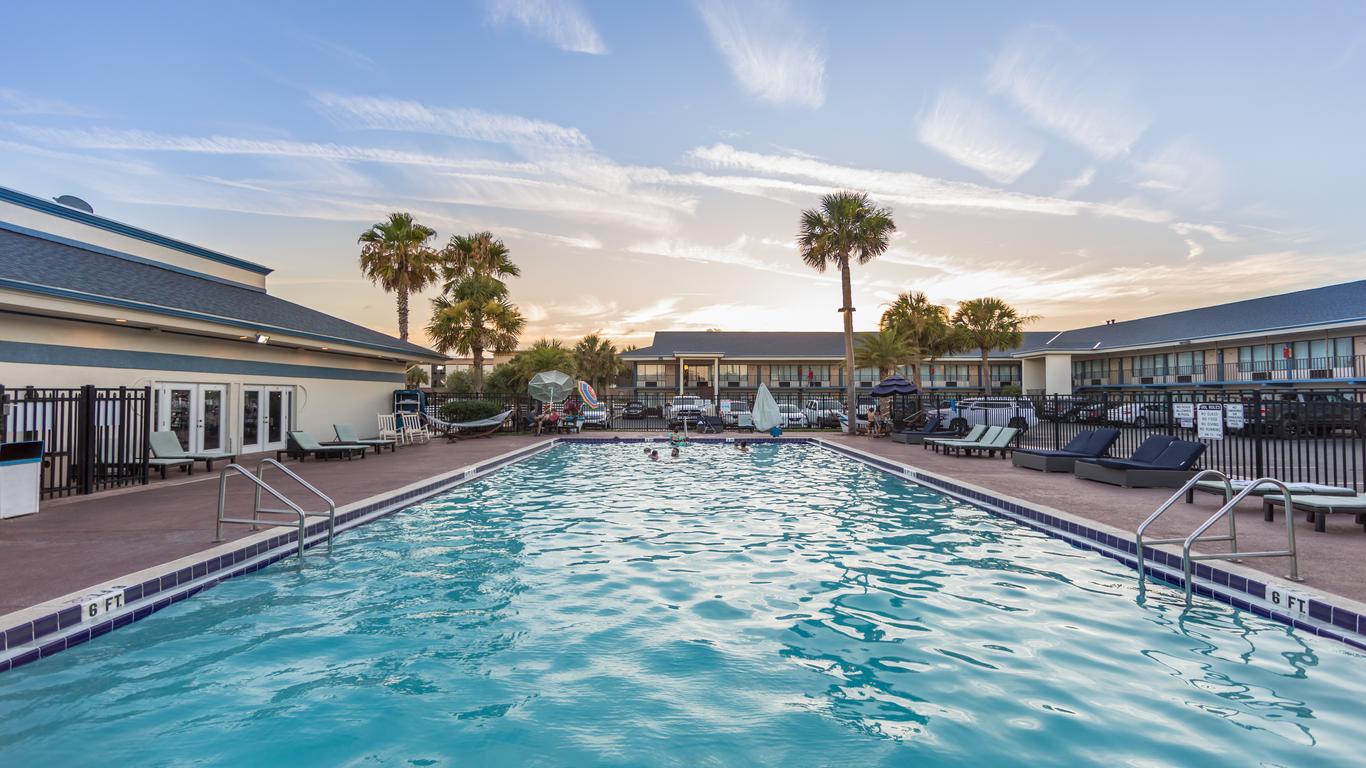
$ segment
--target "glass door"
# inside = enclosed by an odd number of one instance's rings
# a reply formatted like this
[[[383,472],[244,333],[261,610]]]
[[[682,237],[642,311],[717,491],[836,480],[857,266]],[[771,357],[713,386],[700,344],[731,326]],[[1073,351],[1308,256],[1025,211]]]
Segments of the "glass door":
[[[244,386],[242,419],[243,453],[261,452],[285,448],[287,432],[292,429],[292,400],[293,388],[286,386],[254,386]]]
[[[158,387],[157,429],[173,432],[185,451],[193,453],[223,451],[227,449],[227,437],[225,427],[225,418],[227,411],[227,386],[220,384],[163,384]]]

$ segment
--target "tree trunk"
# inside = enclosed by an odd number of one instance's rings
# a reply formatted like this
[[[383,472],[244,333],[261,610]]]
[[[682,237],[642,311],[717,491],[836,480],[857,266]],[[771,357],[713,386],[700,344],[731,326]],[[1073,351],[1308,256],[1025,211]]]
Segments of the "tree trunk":
[[[841,276],[843,304],[842,311],[845,348],[846,386],[846,405],[850,435],[857,435],[857,396],[853,326],[853,311],[850,267],[846,256],[841,262]]]
[[[921,366],[923,362],[921,357],[917,356],[912,358],[910,362],[912,375],[912,382],[918,391],[922,388],[922,381]]]
[[[408,341],[409,315],[409,299],[408,292],[401,288],[397,290],[397,305],[399,334],[399,338],[404,341]]]
[[[483,358],[483,347],[474,345],[471,349],[473,362],[472,383],[473,392],[477,395],[482,395],[483,379],[483,372],[482,368]]]
[[[984,394],[989,397],[992,393],[992,384],[989,366],[989,348],[983,346],[981,349],[982,358],[980,374],[981,379],[984,389]]]

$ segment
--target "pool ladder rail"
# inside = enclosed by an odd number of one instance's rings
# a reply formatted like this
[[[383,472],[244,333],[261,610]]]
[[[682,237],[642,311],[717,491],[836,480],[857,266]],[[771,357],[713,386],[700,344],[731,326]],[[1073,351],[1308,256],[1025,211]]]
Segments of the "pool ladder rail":
[[[1152,545],[1182,543],[1182,562],[1185,602],[1188,607],[1192,601],[1194,561],[1223,559],[1237,561],[1243,558],[1262,557],[1290,557],[1289,580],[1297,582],[1304,580],[1299,576],[1292,506],[1291,494],[1285,483],[1276,478],[1262,477],[1249,482],[1242,490],[1235,494],[1229,477],[1220,471],[1210,469],[1198,472],[1138,526],[1136,537],[1136,550],[1140,582],[1145,578],[1144,533],[1151,525],[1198,483],[1209,477],[1215,478],[1225,485],[1225,504],[1185,538],[1150,539],[1145,542]],[[1287,546],[1285,550],[1263,551],[1238,551],[1234,507],[1257,489],[1267,485],[1277,486],[1286,501]],[[1231,552],[1213,554],[1192,554],[1191,549],[1196,541],[1230,541]],[[1212,536],[1203,535],[1225,515],[1228,521],[1228,534]]]
[[[261,525],[298,527],[298,556],[301,564],[304,557],[307,522],[309,518],[326,518],[328,522],[326,544],[331,551],[335,530],[336,505],[332,499],[275,459],[265,457],[257,465],[255,473],[236,463],[229,464],[220,471],[217,522],[215,542],[223,542],[222,530],[224,524],[248,524],[255,532]],[[275,467],[312,494],[326,503],[327,512],[308,512],[265,481],[264,472],[267,467]],[[245,477],[254,484],[254,499],[252,519],[226,517],[227,485],[229,475],[234,473]],[[262,506],[262,491],[288,507],[286,509],[268,508]],[[272,520],[259,518],[262,513],[273,514],[295,515],[296,520]]]

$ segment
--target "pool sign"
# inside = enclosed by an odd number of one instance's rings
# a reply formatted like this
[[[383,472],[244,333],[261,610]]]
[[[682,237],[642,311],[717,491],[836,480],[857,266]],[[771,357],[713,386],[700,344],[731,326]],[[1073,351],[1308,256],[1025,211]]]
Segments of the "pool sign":
[[[1307,598],[1300,594],[1285,590],[1273,585],[1267,585],[1267,600],[1274,608],[1298,615],[1305,615],[1308,611],[1307,606],[1308,602]]]
[[[86,597],[83,602],[81,611],[82,621],[89,621],[122,607],[124,592],[123,587],[117,587],[95,595]]]
[[[1194,412],[1195,408],[1193,403],[1186,403],[1178,402],[1172,404],[1173,412],[1173,417],[1182,427],[1187,428],[1193,426],[1193,422],[1195,417]]]
[[[1197,438],[1202,439],[1222,439],[1224,435],[1224,409],[1220,403],[1200,403],[1197,412]]]
[[[1245,426],[1245,421],[1243,404],[1239,403],[1225,403],[1224,407],[1227,426],[1230,430],[1242,430]]]

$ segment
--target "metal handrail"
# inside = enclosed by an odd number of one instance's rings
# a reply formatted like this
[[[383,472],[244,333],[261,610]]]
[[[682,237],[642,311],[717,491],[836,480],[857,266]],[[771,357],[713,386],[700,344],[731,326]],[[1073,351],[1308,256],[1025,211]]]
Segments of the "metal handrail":
[[[1187,537],[1183,543],[1183,568],[1185,599],[1187,606],[1191,605],[1193,586],[1193,560],[1228,559],[1248,557],[1271,557],[1288,556],[1291,560],[1289,579],[1296,582],[1304,580],[1299,576],[1296,549],[1292,495],[1284,482],[1276,478],[1264,477],[1253,480],[1241,491],[1230,499],[1213,515]],[[1231,520],[1233,516],[1231,509],[1259,487],[1267,484],[1278,486],[1283,496],[1286,508],[1287,536],[1287,549],[1280,551],[1239,552],[1235,550],[1229,553],[1193,555],[1190,550],[1195,541],[1222,516],[1227,514]]]
[[[296,526],[295,521],[260,520],[258,514],[263,511],[269,513],[286,514],[293,514],[297,516],[298,537],[298,553],[301,563],[304,556],[307,520],[311,516],[323,517],[324,513],[309,513],[241,465],[236,463],[230,463],[219,472],[219,495],[215,542],[223,542],[222,530],[224,523],[253,525],[253,530],[257,530],[259,525],[282,526]],[[252,519],[226,517],[226,493],[228,476],[231,471],[249,479],[255,485],[257,501]],[[262,489],[282,503],[290,509],[260,509],[259,498]],[[329,527],[328,539],[330,544],[333,530]]]
[[[1211,476],[1216,477],[1225,484],[1225,503],[1234,495],[1230,478],[1218,470],[1206,469],[1193,476],[1177,491],[1138,526],[1136,537],[1136,551],[1140,583],[1145,579],[1144,531],[1188,492],[1192,491],[1196,484]],[[1236,531],[1234,516],[1229,515],[1229,532],[1228,536],[1208,537],[1206,541],[1231,541],[1233,548],[1237,550]],[[1150,539],[1148,544],[1167,544],[1184,542],[1186,538]]]
[[[335,529],[336,506],[334,501],[328,496],[277,460],[266,456],[257,464],[255,476],[263,482],[255,487],[255,496],[253,508],[253,518],[256,519],[261,512],[287,514],[286,510],[261,509],[261,491],[263,487],[270,488],[264,482],[264,470],[268,465],[277,468],[327,505],[328,530],[327,543],[330,552],[332,548]],[[315,515],[319,513],[309,513]]]

